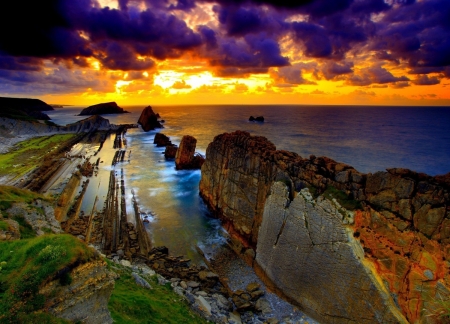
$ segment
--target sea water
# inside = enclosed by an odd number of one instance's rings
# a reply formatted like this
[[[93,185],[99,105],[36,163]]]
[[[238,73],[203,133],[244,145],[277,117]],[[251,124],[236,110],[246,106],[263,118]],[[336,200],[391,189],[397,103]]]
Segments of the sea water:
[[[126,182],[127,210],[131,216],[131,189],[135,192],[140,207],[150,222],[148,226],[154,245],[167,245],[172,254],[183,255],[199,263],[201,259],[195,246],[210,247],[224,242],[219,222],[209,217],[207,209],[199,197],[198,186],[201,176],[200,171],[176,171],[173,161],[165,161],[163,154],[164,148],[156,148],[153,143],[156,132],[161,132],[169,136],[174,144],[179,144],[183,135],[193,135],[197,140],[197,151],[205,155],[207,146],[218,134],[240,130],[249,131],[252,135],[265,136],[280,149],[296,152],[304,158],[312,155],[329,157],[337,161],[346,163],[365,173],[380,171],[393,167],[401,167],[433,175],[443,174],[450,171],[450,108],[444,107],[305,106],[273,106],[217,105],[213,106],[153,106],[153,110],[165,120],[164,128],[146,133],[139,129],[130,129],[127,134],[128,148],[131,152],[130,160],[115,166],[117,170],[123,168]],[[83,107],[72,106],[56,110],[48,113],[55,123],[63,125],[85,118],[77,115]],[[123,106],[132,113],[119,115],[104,115],[112,124],[136,123],[144,106]],[[250,115],[265,117],[265,123],[248,122]],[[110,168],[110,161],[105,161],[101,168]]]

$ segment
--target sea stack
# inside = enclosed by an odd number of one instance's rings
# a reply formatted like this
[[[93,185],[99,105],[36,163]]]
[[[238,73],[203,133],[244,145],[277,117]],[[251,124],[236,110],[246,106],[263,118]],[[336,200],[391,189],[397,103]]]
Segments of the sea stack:
[[[102,103],[90,106],[82,110],[79,116],[88,115],[115,114],[119,114],[130,113],[123,109],[118,106],[116,102],[110,102],[106,103]]]
[[[147,106],[142,112],[138,121],[138,124],[142,126],[142,129],[146,132],[153,130],[156,128],[164,128],[158,120],[159,114],[155,114],[153,111],[151,106]]]
[[[200,155],[195,155],[195,150],[197,141],[194,137],[189,135],[184,135],[179,147],[176,153],[175,160],[176,168],[177,170],[188,169],[200,169],[205,159]]]

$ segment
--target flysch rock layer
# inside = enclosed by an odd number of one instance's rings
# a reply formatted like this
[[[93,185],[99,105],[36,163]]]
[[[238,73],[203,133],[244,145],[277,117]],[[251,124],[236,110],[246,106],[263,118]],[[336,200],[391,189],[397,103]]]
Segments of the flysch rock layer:
[[[286,185],[280,181],[272,184],[271,193],[266,202],[257,246],[256,261],[270,281],[288,297],[293,300],[301,301],[302,307],[310,313],[314,313],[318,321],[326,323],[346,323],[350,322],[365,323],[403,323],[407,322],[387,290],[374,272],[364,264],[364,252],[362,247],[353,237],[353,232],[342,225],[342,215],[336,206],[328,200],[321,197],[314,201],[306,188],[290,202]]]
[[[107,307],[108,302],[114,287],[114,280],[118,275],[108,270],[106,262],[100,260],[96,260],[78,266],[69,273],[73,279],[70,285],[62,286],[58,280],[53,280],[40,289],[39,293],[47,297],[46,306],[49,312],[58,317],[66,319],[75,322],[80,322],[88,324],[100,324],[113,323],[110,313]]]
[[[360,202],[361,208],[343,217],[343,221],[364,249],[364,263],[371,264],[385,287],[387,287],[408,321],[429,320],[435,317],[440,300],[450,299],[450,220],[449,175],[434,177],[404,169],[389,169],[384,172],[364,174],[347,165],[325,157],[302,158],[295,153],[277,150],[273,144],[264,137],[250,136],[248,132],[237,131],[218,135],[208,147],[200,184],[200,194],[215,216],[221,219],[231,236],[234,249],[257,268],[257,247],[261,241],[259,237],[266,201],[273,183],[279,181],[287,185],[289,201],[293,201],[303,188],[310,188],[315,197],[320,195],[328,188],[333,187],[347,194],[349,198]],[[357,298],[359,287],[353,285],[353,290],[345,291],[344,296],[348,300]],[[316,270],[316,276],[329,276],[327,268]],[[289,269],[303,265],[287,263],[278,265]],[[297,276],[287,276],[285,280],[291,280],[293,286]],[[333,304],[327,304],[324,308],[334,308]],[[300,298],[297,303],[302,305]],[[267,266],[264,271],[270,271]]]

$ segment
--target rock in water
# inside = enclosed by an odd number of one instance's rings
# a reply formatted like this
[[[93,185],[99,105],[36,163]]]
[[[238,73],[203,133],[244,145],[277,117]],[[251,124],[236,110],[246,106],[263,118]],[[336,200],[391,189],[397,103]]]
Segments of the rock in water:
[[[174,159],[176,155],[178,148],[178,146],[174,145],[168,145],[165,150],[164,155],[166,159]]]
[[[176,170],[189,169],[200,169],[205,159],[200,155],[195,155],[195,150],[197,141],[194,137],[189,135],[184,135],[176,154],[175,158]]]
[[[160,133],[156,133],[155,136],[154,141],[154,145],[155,143],[157,147],[165,147],[169,145],[172,145],[172,143],[169,137],[164,134]]]
[[[90,106],[86,108],[81,111],[80,116],[86,115],[90,115],[111,114],[120,114],[129,113],[118,106],[116,102],[109,102],[107,103],[102,103]]]
[[[159,115],[154,113],[151,106],[147,106],[142,112],[138,121],[138,124],[142,126],[142,129],[146,132],[153,130],[156,128],[163,128],[163,127],[158,120]]]
[[[263,116],[259,116],[255,118],[254,116],[250,116],[249,121],[264,122],[264,118]]]

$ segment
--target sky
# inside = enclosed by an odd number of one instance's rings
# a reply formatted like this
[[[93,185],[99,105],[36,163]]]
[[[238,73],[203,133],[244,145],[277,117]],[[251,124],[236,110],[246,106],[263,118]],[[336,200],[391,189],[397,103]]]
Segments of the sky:
[[[1,3],[0,36],[0,96],[39,98],[51,104],[86,105],[115,100],[119,105],[240,104],[411,105],[450,105],[450,0],[444,0],[221,0],[62,0],[28,1],[6,0]]]

